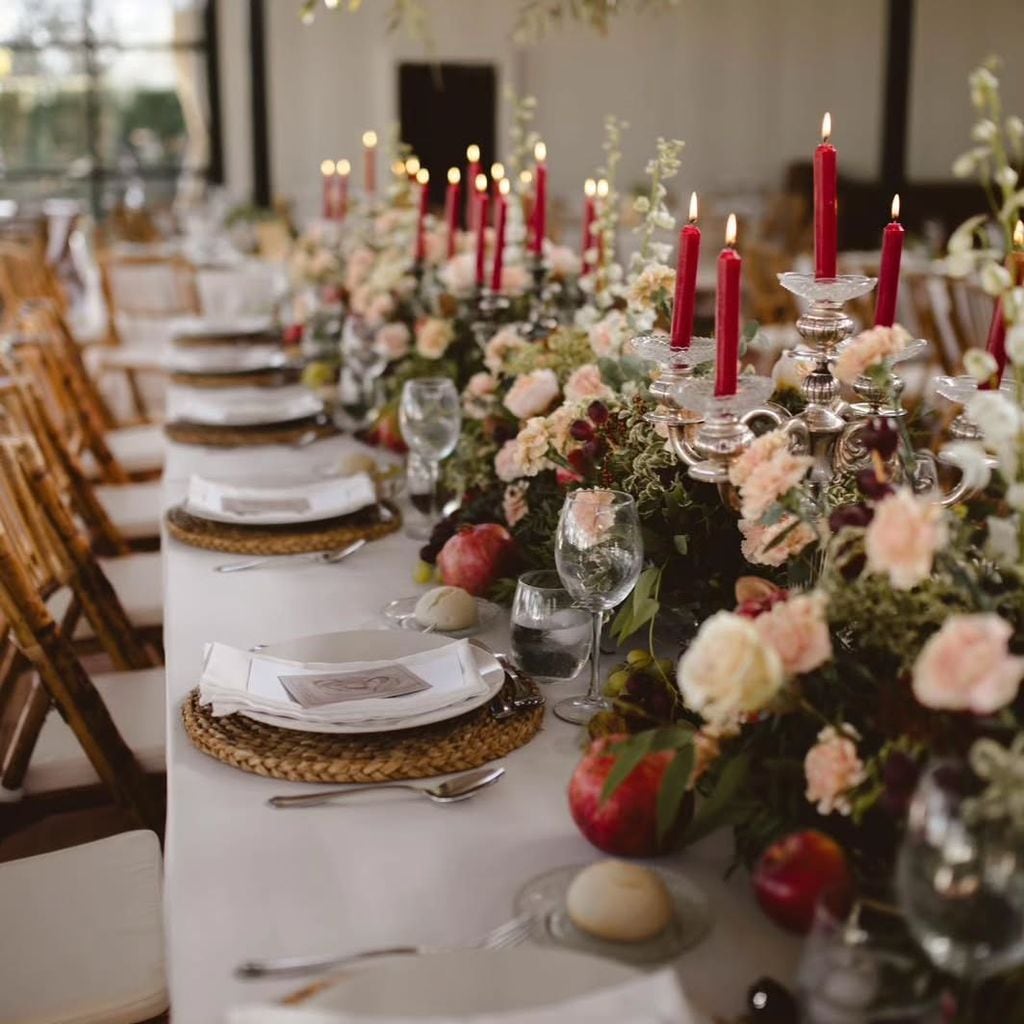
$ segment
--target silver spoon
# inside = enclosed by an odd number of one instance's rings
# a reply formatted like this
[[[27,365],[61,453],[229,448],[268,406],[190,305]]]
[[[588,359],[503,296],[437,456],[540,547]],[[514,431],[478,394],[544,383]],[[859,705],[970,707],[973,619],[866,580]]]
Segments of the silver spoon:
[[[373,784],[367,787],[336,789],[304,795],[271,797],[267,802],[272,806],[280,808],[317,806],[352,794],[394,789],[410,790],[428,798],[435,803],[448,804],[468,799],[484,788],[498,781],[505,772],[504,766],[471,770],[434,786],[420,786],[404,783]]]
[[[214,567],[216,572],[229,573],[247,570],[271,562],[277,563],[286,558],[294,558],[324,564],[336,564],[363,546],[367,543],[366,538],[361,538],[339,549],[319,552],[280,556],[268,556],[242,562],[226,563]]]

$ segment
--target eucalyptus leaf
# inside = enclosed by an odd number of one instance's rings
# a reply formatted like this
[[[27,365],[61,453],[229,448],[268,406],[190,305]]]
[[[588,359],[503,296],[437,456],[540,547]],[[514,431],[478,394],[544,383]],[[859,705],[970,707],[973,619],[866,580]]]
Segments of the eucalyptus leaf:
[[[746,781],[749,773],[749,754],[740,754],[726,763],[710,796],[702,802],[686,833],[685,839],[687,843],[695,842],[725,825],[741,819],[745,810],[743,804],[735,800]]]
[[[604,784],[601,797],[602,801],[610,799],[616,791],[621,786],[648,754],[654,736],[653,732],[641,733],[614,747],[612,751],[615,757],[615,762]]]
[[[657,833],[659,845],[663,842],[678,818],[681,806],[685,798],[692,774],[695,761],[695,751],[692,745],[688,745],[677,752],[667,767],[662,780],[657,799]]]

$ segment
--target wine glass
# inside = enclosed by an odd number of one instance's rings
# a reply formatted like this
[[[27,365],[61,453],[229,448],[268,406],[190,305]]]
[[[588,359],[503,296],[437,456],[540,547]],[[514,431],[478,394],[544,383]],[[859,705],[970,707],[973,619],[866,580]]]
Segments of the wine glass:
[[[404,384],[400,403],[399,416],[402,435],[413,456],[417,457],[420,463],[419,469],[425,478],[421,492],[427,498],[418,508],[428,520],[424,528],[427,536],[437,513],[437,502],[439,463],[453,451],[458,441],[461,425],[461,411],[458,393],[452,379],[440,377],[413,378]]]
[[[910,805],[905,838],[898,858],[896,880],[898,896],[912,934],[931,961],[941,969],[971,982],[1024,962],[1024,851],[1004,823],[981,820],[971,815],[971,800],[981,786],[964,763],[947,760],[934,763],[923,775]]]
[[[636,504],[630,495],[618,491],[597,488],[575,490],[567,495],[560,515],[555,544],[556,567],[563,584],[578,606],[590,612],[592,617],[591,672],[587,694],[562,700],[553,709],[557,717],[574,724],[584,724],[599,711],[607,709],[611,704],[600,693],[600,641],[604,613],[618,605],[630,594],[640,574],[643,558],[643,546]]]

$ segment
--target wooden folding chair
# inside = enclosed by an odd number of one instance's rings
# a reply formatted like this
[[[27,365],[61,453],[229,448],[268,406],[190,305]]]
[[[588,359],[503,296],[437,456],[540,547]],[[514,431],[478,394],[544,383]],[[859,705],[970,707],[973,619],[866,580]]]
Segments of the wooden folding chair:
[[[0,302],[3,308],[2,324],[9,328],[13,323],[21,306],[25,301],[45,299],[53,303],[58,310],[66,311],[66,298],[51,268],[45,262],[45,252],[41,246],[10,241],[0,241]]]

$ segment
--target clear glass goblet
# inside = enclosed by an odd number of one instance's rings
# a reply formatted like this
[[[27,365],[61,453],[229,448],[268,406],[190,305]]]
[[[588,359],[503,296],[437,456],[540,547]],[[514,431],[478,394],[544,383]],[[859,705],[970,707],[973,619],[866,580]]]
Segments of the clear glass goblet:
[[[573,598],[563,586],[558,573],[550,570],[538,570],[525,573],[518,578],[513,603],[511,618],[511,649],[517,665],[538,682],[554,682],[570,680],[576,676],[586,662],[590,651],[590,623],[588,613],[576,605]]]
[[[981,787],[965,763],[948,760],[934,763],[922,777],[909,808],[906,834],[897,862],[896,884],[900,903],[912,934],[931,961],[939,968],[971,983],[1024,963],[1024,846],[1004,822],[985,820],[972,813],[972,799]]]
[[[553,709],[556,716],[574,724],[585,724],[594,714],[609,707],[609,702],[601,695],[600,674],[600,640],[604,614],[618,605],[630,594],[640,574],[643,560],[643,544],[635,501],[630,495],[618,491],[594,488],[577,490],[567,494],[556,533],[555,555],[558,574],[577,606],[590,612],[592,618],[591,670],[587,694],[560,701]]]
[[[459,438],[461,426],[461,410],[458,393],[452,380],[443,376],[411,379],[404,384],[399,407],[400,428],[404,440],[413,456],[417,457],[426,478],[420,491],[428,499],[419,510],[432,525],[438,514],[437,499],[440,462],[454,450]]]

